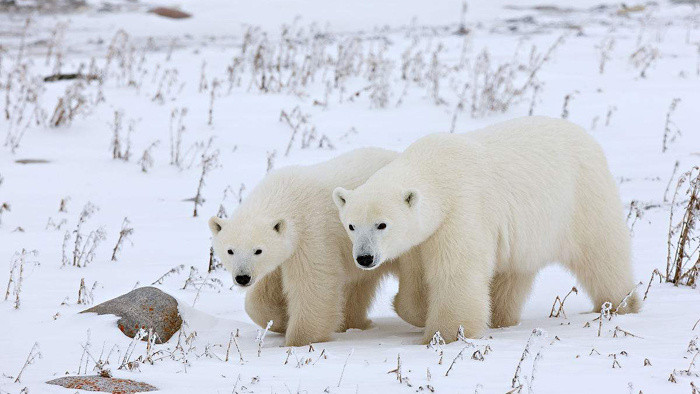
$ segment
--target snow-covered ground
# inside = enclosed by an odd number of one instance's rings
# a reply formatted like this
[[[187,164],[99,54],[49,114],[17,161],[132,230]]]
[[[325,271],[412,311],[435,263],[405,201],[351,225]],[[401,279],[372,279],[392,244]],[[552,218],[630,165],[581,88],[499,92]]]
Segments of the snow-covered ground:
[[[257,330],[243,310],[243,295],[221,268],[208,275],[210,236],[206,220],[223,208],[230,213],[271,167],[319,162],[353,148],[371,145],[400,150],[422,135],[442,131],[464,132],[527,113],[566,117],[590,130],[604,148],[630,214],[635,274],[643,294],[654,268],[665,272],[671,198],[679,175],[700,163],[700,8],[664,2],[624,10],[617,3],[601,6],[595,1],[536,8],[538,2],[473,2],[464,15],[458,1],[203,1],[173,2],[194,17],[175,21],[146,12],[153,2],[115,2],[111,8],[96,4],[65,14],[0,14],[0,135],[6,143],[0,150],[0,206],[0,249],[0,279],[4,289],[17,252],[27,251],[16,310],[18,269],[7,300],[0,305],[0,392],[69,392],[43,382],[66,374],[95,373],[92,359],[80,366],[85,347],[96,358],[102,356],[115,376],[147,382],[166,392],[345,392],[416,391],[503,393],[522,383],[522,392],[692,392],[691,382],[700,387],[700,360],[692,366],[700,333],[700,293],[696,289],[653,283],[639,315],[614,316],[600,325],[584,292],[569,295],[565,305],[566,317],[548,318],[555,296],[563,296],[577,283],[568,273],[554,265],[539,276],[519,326],[489,330],[482,339],[429,348],[416,344],[422,332],[399,319],[389,305],[398,285],[387,280],[372,310],[373,329],[335,334],[332,342],[288,350],[281,335],[268,334],[258,355]],[[76,314],[87,307],[153,282],[171,269],[180,267],[156,285],[181,300],[186,326],[184,334],[154,348],[156,362],[119,369],[132,341],[116,330],[113,317]],[[99,208],[80,225],[87,266],[72,265],[79,216],[88,202]],[[80,72],[100,76],[102,80],[42,82],[45,75]],[[192,215],[204,158],[214,163],[205,176],[197,218]],[[125,217],[133,233],[111,260]],[[115,111],[121,124],[117,157],[129,153],[128,160],[114,159]],[[231,332],[237,332],[242,360],[234,349],[224,362]],[[55,113],[60,97],[76,112],[70,121],[67,114]],[[40,353],[15,382],[35,342]],[[137,342],[131,360],[146,355],[146,342]],[[97,232],[101,227],[106,237],[89,253]],[[176,349],[177,339],[194,334],[185,347]],[[513,383],[526,343],[530,348]],[[40,159],[48,162],[21,164],[23,159]],[[77,298],[82,279],[87,289]]]

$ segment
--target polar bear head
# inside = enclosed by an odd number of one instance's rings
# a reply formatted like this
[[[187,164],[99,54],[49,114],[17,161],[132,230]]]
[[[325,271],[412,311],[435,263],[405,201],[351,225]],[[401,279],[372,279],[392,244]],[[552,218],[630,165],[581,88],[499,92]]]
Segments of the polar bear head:
[[[422,241],[420,224],[421,220],[421,195],[417,189],[396,187],[380,188],[366,184],[352,191],[339,187],[333,191],[333,199],[339,210],[340,219],[353,243],[353,256],[356,263],[360,268],[369,270],[377,267],[386,261],[397,257]]]
[[[270,273],[291,257],[297,244],[294,226],[287,220],[275,217],[271,217],[264,215],[238,215],[231,219],[222,219],[214,216],[209,219],[209,226],[213,235],[213,249],[226,269],[231,273],[236,284],[245,287],[252,285],[255,281]]]

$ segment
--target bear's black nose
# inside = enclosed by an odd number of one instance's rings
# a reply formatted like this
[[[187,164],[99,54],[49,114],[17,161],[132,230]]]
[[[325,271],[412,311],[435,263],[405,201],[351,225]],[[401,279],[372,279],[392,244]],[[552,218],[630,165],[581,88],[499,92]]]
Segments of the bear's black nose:
[[[361,266],[364,267],[368,267],[372,265],[373,261],[373,256],[371,255],[361,255],[356,258],[357,263]]]
[[[239,275],[235,277],[235,281],[240,285],[244,286],[248,285],[251,279],[252,278],[248,275]]]

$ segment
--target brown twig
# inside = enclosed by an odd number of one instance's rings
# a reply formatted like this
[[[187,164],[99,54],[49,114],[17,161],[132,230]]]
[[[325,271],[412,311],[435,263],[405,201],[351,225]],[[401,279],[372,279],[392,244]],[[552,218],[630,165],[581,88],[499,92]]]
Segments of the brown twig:
[[[565,318],[567,318],[564,309],[564,304],[567,298],[573,293],[578,295],[578,291],[576,287],[572,287],[572,289],[567,293],[563,299],[558,296],[556,296],[555,300],[552,306],[549,317],[559,317],[561,314]],[[556,310],[555,312],[555,308],[557,308]],[[557,307],[558,304],[558,309]]]

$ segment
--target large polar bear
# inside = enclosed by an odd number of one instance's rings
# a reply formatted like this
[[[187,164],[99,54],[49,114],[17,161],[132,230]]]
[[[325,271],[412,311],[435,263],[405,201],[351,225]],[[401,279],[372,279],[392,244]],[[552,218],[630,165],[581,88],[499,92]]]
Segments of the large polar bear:
[[[272,331],[286,333],[286,346],[298,346],[329,340],[332,332],[349,328],[367,329],[371,323],[367,318],[367,312],[380,279],[392,269],[391,265],[369,272],[357,269],[353,262],[351,242],[344,231],[331,196],[333,189],[338,186],[354,188],[366,181],[368,177],[395,158],[398,153],[381,149],[359,149],[317,165],[288,167],[270,173],[246,198],[228,221],[214,216],[208,221],[213,237],[214,250],[237,284],[244,287],[252,286],[246,294],[245,308],[253,321],[262,326],[272,319]],[[396,299],[406,298],[405,304],[410,304],[416,295],[404,290]],[[415,287],[403,284],[403,288],[410,290]]]
[[[424,342],[428,342],[437,330],[447,342],[455,339],[461,325],[467,337],[480,337],[490,322],[493,327],[516,325],[537,271],[551,262],[560,262],[570,269],[592,299],[596,309],[609,300],[620,313],[637,312],[639,304],[636,294],[621,302],[634,288],[630,258],[630,242],[616,185],[600,147],[583,129],[567,121],[543,117],[524,117],[465,134],[433,134],[420,139],[354,191],[337,188],[333,194],[342,221],[354,245],[353,253],[361,268],[374,269],[414,248],[419,255],[413,270],[402,269],[423,280],[424,301],[412,305],[395,301],[396,312],[406,320],[425,328]],[[419,283],[419,278],[402,278],[403,283]]]

